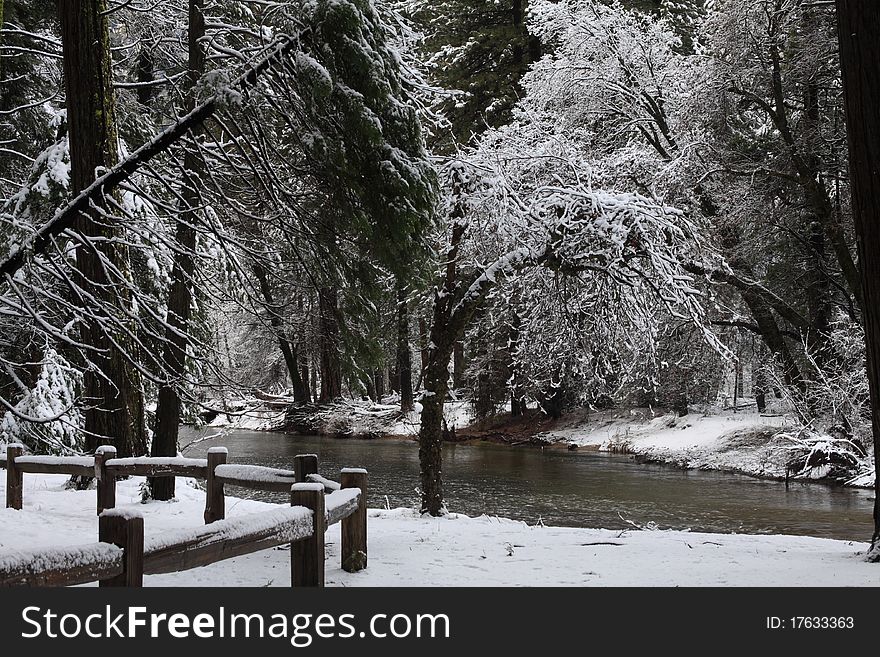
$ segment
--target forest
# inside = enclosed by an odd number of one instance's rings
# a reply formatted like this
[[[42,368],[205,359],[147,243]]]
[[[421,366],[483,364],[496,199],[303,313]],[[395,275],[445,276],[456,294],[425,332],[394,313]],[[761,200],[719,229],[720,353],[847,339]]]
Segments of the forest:
[[[665,426],[701,431],[699,421],[751,418],[713,459],[689,466],[866,488],[875,486],[880,451],[880,8],[853,0],[0,0],[0,445],[21,444],[32,455],[92,455],[101,445],[113,445],[121,457],[178,457],[187,427],[226,426],[231,432],[248,426],[247,417],[278,417],[272,430],[305,433],[357,434],[358,423],[372,421],[371,438],[402,433],[392,427],[405,423],[418,446],[418,512],[439,518],[449,477],[444,444],[506,435],[506,442],[547,444],[546,433],[589,434],[591,418],[664,418]],[[145,500],[171,500],[182,493],[174,478],[150,477],[139,490]],[[733,467],[715,457],[737,447],[771,455],[759,465]],[[880,561],[880,502],[867,560]],[[88,489],[91,476],[74,476],[73,488]],[[612,439],[602,450],[636,449]]]

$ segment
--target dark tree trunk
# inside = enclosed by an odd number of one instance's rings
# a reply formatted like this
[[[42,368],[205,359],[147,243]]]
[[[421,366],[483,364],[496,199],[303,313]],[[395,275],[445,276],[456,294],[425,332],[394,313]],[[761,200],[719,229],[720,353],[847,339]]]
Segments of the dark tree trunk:
[[[689,413],[688,403],[689,399],[688,390],[688,369],[684,367],[679,363],[671,364],[671,380],[673,404],[673,409],[679,417],[686,417]]]
[[[754,375],[753,389],[758,412],[763,414],[766,410],[766,398],[767,388],[763,373],[760,369]]]
[[[2,30],[4,25],[4,19],[5,15],[4,10],[4,0],[0,0],[0,46],[3,42]],[[5,80],[4,58],[0,57],[0,81]],[[0,111],[9,109],[4,99],[6,94],[0,97]]]
[[[841,65],[844,86],[850,158],[850,173],[853,214],[858,243],[867,354],[867,370],[871,400],[876,484],[874,515],[875,527],[869,559],[880,562],[880,425],[880,39],[880,3],[861,0],[837,0]]]
[[[428,347],[429,339],[428,329],[426,320],[421,315],[418,319],[420,353],[420,374],[419,381],[423,381],[428,364],[429,358],[429,351]]]
[[[321,388],[319,401],[323,403],[330,402],[341,397],[341,369],[339,351],[338,289],[329,287],[319,289],[320,334],[319,338],[320,350],[320,368]]]
[[[435,516],[442,515],[444,508],[442,477],[442,455],[441,451],[444,419],[443,411],[448,389],[448,364],[452,349],[448,348],[431,349],[431,355],[425,374],[425,394],[422,398],[421,422],[419,436],[420,479],[422,491],[422,512]],[[436,334],[432,329],[432,337]]]
[[[414,406],[412,376],[412,363],[409,338],[410,326],[408,304],[405,287],[399,284],[397,294],[397,363],[398,378],[401,406],[401,411],[406,412],[412,410]]]
[[[464,340],[458,340],[454,343],[453,354],[453,388],[457,390],[465,386],[465,373],[466,367]]]
[[[828,277],[825,271],[825,232],[819,222],[813,220],[808,227],[811,250],[808,275],[807,294],[808,309],[811,326],[811,333],[808,337],[808,344],[819,365],[827,362],[827,341],[830,328],[831,312],[831,303]]]
[[[810,216],[806,226],[806,241],[810,248],[808,256],[807,301],[811,329],[807,339],[807,345],[821,367],[827,360],[827,344],[831,315],[830,282],[827,274],[826,251],[826,232],[822,223],[816,216]],[[819,104],[819,91],[816,82],[811,79],[805,88],[805,114],[804,129],[808,145],[808,165],[811,170],[818,172],[821,167],[819,159],[815,154],[821,146],[818,142],[820,113]],[[803,12],[804,34],[816,39],[817,31],[814,12]],[[827,209],[834,216],[832,205],[827,203]],[[832,215],[825,223],[834,220]]]
[[[71,160],[71,193],[76,194],[94,182],[96,171],[114,166],[118,160],[113,83],[105,0],[59,0],[58,6],[63,49],[63,60]],[[92,451],[101,443],[115,444],[119,456],[143,455],[147,449],[141,381],[137,371],[125,358],[121,349],[133,348],[119,336],[114,336],[121,348],[116,346],[97,323],[88,320],[81,327],[81,341],[94,349],[89,355],[95,366],[88,369],[83,379],[83,398],[87,405],[84,412],[87,451]],[[91,248],[79,245],[76,250],[77,282],[89,294],[100,300],[108,310],[129,303],[130,293],[125,290],[126,280],[110,280],[101,255],[126,276],[129,269],[126,248],[112,239],[119,237],[119,230],[108,223],[98,209],[90,209],[76,218],[74,228],[83,236],[96,239]]]
[[[399,379],[396,361],[395,364],[388,367],[386,371],[389,383],[389,388],[391,392],[399,392]]]
[[[178,387],[186,375],[186,355],[190,322],[192,295],[191,290],[196,242],[196,223],[198,219],[195,209],[201,204],[199,189],[204,163],[193,147],[184,156],[184,185],[181,191],[181,213],[177,221],[175,238],[179,248],[175,252],[171,288],[169,295],[164,353],[164,364],[167,370],[168,382],[159,389],[156,413],[156,429],[151,447],[151,456],[158,457],[176,456],[178,433],[181,416],[181,401]],[[203,0],[190,0],[188,26],[188,66],[187,85],[189,97],[186,104],[190,110],[195,106],[195,98],[192,91],[205,69],[205,56],[199,40],[206,34],[203,12]],[[175,496],[175,477],[155,477],[148,479],[151,496],[157,500],[169,500]],[[191,136],[195,141],[203,131],[199,127],[192,129]]]
[[[376,397],[376,401],[381,402],[382,397],[384,397],[386,393],[385,386],[385,374],[383,369],[379,368],[374,371],[373,376],[373,385]]]
[[[305,400],[307,404],[312,400],[312,392],[309,385],[310,377],[310,370],[307,358],[301,354],[300,357],[300,378],[303,383],[305,390],[306,398]]]
[[[294,392],[294,401],[298,403],[307,403],[311,400],[305,380],[301,376],[300,368],[301,362],[297,347],[286,335],[283,324],[283,320],[279,312],[279,307],[275,301],[271,286],[265,271],[261,265],[255,264],[253,268],[256,277],[269,314],[270,323],[276,335]]]
[[[513,0],[512,15],[512,22],[513,26],[522,29],[524,16],[524,0]],[[524,48],[518,33],[514,38],[512,45],[513,53],[512,57],[515,64],[523,64],[524,54]]]
[[[455,341],[460,337],[453,323],[452,310],[453,296],[459,284],[457,277],[457,260],[459,246],[465,230],[464,224],[455,220],[463,216],[458,208],[452,213],[453,227],[442,290],[433,296],[433,319],[427,343],[426,365],[423,373],[425,391],[421,398],[422,408],[420,416],[419,445],[420,475],[422,499],[421,512],[437,517],[445,511],[442,489],[442,454],[441,450],[444,420],[443,411],[448,389],[449,370],[448,365]]]
[[[433,321],[430,331],[424,380],[425,391],[421,398],[422,406],[419,440],[420,475],[422,491],[422,512],[437,516],[444,512],[442,488],[442,462],[443,410],[448,391],[449,363],[456,341],[460,340],[475,314],[496,282],[496,277],[483,276],[484,271],[475,273],[469,286],[458,280],[457,263],[459,247],[466,229],[462,204],[457,204],[450,216],[452,231],[450,246],[445,258],[446,268],[441,289],[435,293],[433,301]],[[519,268],[535,262],[524,257],[515,267]],[[453,188],[453,195],[461,194],[460,183],[456,181]]]
[[[154,66],[155,64],[152,52],[148,47],[142,46],[136,62],[136,79],[142,86],[137,87],[137,94],[138,102],[143,105],[149,105],[153,95],[153,86],[149,84],[154,80]]]
[[[806,385],[799,368],[788,346],[770,307],[759,294],[741,289],[741,295],[757,325],[763,340],[770,351],[777,360],[781,368],[786,385],[794,385],[802,392],[806,392]]]

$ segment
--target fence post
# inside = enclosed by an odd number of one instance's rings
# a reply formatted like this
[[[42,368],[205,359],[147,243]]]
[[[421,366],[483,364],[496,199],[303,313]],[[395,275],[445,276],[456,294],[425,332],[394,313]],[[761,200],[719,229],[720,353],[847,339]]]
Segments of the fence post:
[[[7,457],[7,478],[6,501],[6,507],[19,510],[22,510],[23,492],[23,473],[15,466],[15,459],[23,455],[24,449],[23,445],[19,443],[12,443],[7,446],[6,459]]]
[[[341,558],[343,571],[356,572],[367,568],[367,470],[359,468],[346,468],[341,470],[341,489],[354,488],[360,488],[357,511],[341,521]]]
[[[110,509],[99,515],[99,541],[113,544],[123,549],[123,571],[119,576],[99,581],[99,587],[142,587],[143,583],[144,555],[144,531],[143,518],[135,512]]]
[[[111,459],[116,458],[117,452],[116,447],[109,445],[102,445],[97,448],[95,455],[95,476],[97,480],[97,514],[100,516],[104,510],[115,508],[116,494],[116,477],[107,470],[106,462]]]
[[[309,483],[308,475],[318,473],[318,456],[315,454],[302,454],[294,457],[294,463],[295,481],[298,483]]]
[[[297,483],[292,486],[291,499],[291,506],[302,506],[313,510],[313,532],[311,537],[301,540],[291,543],[291,581],[293,587],[324,587],[324,558],[326,521],[324,499],[324,488],[322,484],[312,483]]]
[[[225,518],[225,495],[224,484],[215,477],[215,468],[227,462],[228,451],[226,447],[210,447],[207,452],[206,505],[204,515],[205,525]]]

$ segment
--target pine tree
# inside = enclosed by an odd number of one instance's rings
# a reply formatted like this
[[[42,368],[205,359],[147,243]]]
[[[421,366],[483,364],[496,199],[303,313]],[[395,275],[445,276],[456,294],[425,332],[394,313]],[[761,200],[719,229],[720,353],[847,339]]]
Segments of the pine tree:
[[[176,222],[175,240],[179,248],[175,253],[171,287],[168,296],[167,328],[165,333],[164,358],[169,383],[159,388],[156,412],[156,426],[150,452],[151,456],[160,457],[177,456],[178,429],[181,419],[181,400],[177,387],[185,376],[192,297],[191,287],[195,264],[196,234],[197,219],[195,210],[202,201],[199,191],[200,177],[205,164],[196,148],[189,148],[184,157],[184,184],[180,193],[181,213]],[[204,0],[190,0],[188,16],[188,70],[185,83],[188,89],[187,110],[191,111],[196,103],[195,88],[205,69],[205,55],[201,41],[205,34]],[[169,500],[174,497],[175,477],[159,477],[149,479],[151,495],[155,500]],[[202,130],[193,129],[191,139],[199,139]]]
[[[118,162],[117,135],[106,0],[60,0],[59,13],[63,48],[71,163],[71,190],[74,194],[94,183],[96,171],[112,167]],[[80,340],[92,350],[87,356],[91,362],[84,375],[85,427],[87,449],[92,450],[104,441],[115,444],[120,456],[143,455],[147,447],[144,419],[144,403],[139,375],[124,348],[127,338],[123,335],[110,336],[96,317],[83,321]],[[107,305],[96,312],[129,304],[127,248],[113,239],[120,234],[118,228],[110,224],[99,206],[80,215],[75,229],[87,240],[77,246],[76,253],[79,286],[86,294],[100,300]]]
[[[528,0],[445,0],[438,2],[423,0],[411,0],[403,4],[416,25],[425,35],[423,50],[429,61],[429,73],[437,84],[456,93],[442,103],[441,110],[451,124],[451,134],[439,133],[433,147],[440,152],[455,150],[456,144],[467,145],[488,126],[497,127],[509,122],[513,107],[521,95],[520,80],[531,64],[541,56],[541,42],[527,30]]]

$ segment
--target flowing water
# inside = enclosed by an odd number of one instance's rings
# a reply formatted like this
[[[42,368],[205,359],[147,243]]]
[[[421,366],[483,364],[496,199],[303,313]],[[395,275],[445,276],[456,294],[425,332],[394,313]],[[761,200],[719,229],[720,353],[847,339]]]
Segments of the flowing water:
[[[662,528],[728,533],[782,533],[865,541],[871,536],[873,491],[794,482],[787,488],[783,483],[709,471],[689,471],[658,464],[641,464],[626,456],[539,448],[449,444],[444,447],[444,490],[449,510],[470,515],[491,515],[556,526],[620,528],[653,523]],[[368,502],[371,507],[418,506],[418,451],[415,443],[391,440],[359,440],[231,430],[220,437],[194,443],[183,451],[187,457],[202,457],[210,446],[226,446],[229,450],[229,462],[253,464],[291,469],[295,454],[318,453],[320,474],[335,480],[341,467],[366,467],[369,472]],[[286,496],[231,488],[229,494],[281,502]],[[186,429],[181,433],[183,445],[209,432]]]

